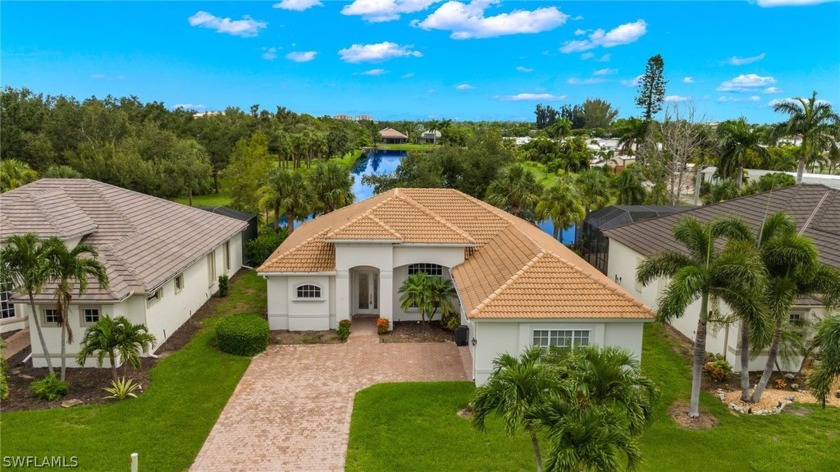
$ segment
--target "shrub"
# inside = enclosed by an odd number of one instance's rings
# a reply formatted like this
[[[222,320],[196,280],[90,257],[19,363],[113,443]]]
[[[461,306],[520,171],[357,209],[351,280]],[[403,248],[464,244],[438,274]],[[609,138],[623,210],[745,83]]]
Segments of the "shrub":
[[[113,380],[110,387],[103,388],[109,395],[103,398],[110,399],[123,400],[130,397],[135,398],[138,396],[133,392],[141,387],[131,379],[122,378],[117,380]]]
[[[388,333],[390,324],[388,319],[384,318],[379,318],[377,321],[377,333],[381,335],[382,334],[386,334]]]
[[[336,331],[336,334],[339,339],[343,342],[347,340],[350,334],[350,330],[348,327],[344,326],[339,326]]]
[[[223,352],[243,356],[252,356],[264,351],[267,347],[269,342],[269,324],[262,316],[255,314],[236,314],[223,319],[216,327],[217,347]]]
[[[340,328],[341,327],[344,327],[348,329],[349,330],[351,326],[352,322],[348,319],[343,319],[345,320],[340,320],[338,324]]]
[[[59,380],[54,373],[51,373],[40,380],[35,381],[30,384],[30,390],[35,398],[42,401],[53,401],[66,395],[69,390],[69,383]]]
[[[712,380],[716,382],[723,382],[728,379],[732,371],[732,365],[724,359],[718,356],[715,360],[706,363],[703,368],[703,372]]]
[[[775,386],[775,388],[780,389],[784,389],[788,387],[788,384],[785,378],[779,378],[774,382]]]
[[[218,284],[219,288],[218,293],[219,297],[226,297],[229,291],[229,277],[226,275],[222,275],[218,277]]]
[[[248,264],[254,267],[261,265],[285,239],[288,231],[284,228],[278,233],[271,230],[261,232],[257,238],[249,242],[246,247],[246,252]]]

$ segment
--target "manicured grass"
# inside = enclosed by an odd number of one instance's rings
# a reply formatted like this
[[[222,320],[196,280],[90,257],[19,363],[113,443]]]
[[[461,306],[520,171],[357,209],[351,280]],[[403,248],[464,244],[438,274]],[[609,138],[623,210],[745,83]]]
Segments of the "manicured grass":
[[[214,317],[205,320],[202,330],[182,349],[159,362],[150,372],[151,383],[147,391],[135,399],[107,404],[45,410],[3,413],[0,422],[2,430],[2,455],[7,456],[78,456],[79,469],[87,471],[106,471],[127,470],[131,452],[138,452],[142,471],[178,471],[188,469],[249,363],[250,359],[221,353],[212,346],[215,324],[222,318]],[[265,312],[265,281],[252,271],[240,277],[226,300],[217,307],[216,315],[227,315],[235,311]]]
[[[542,163],[526,161],[521,163],[524,167],[533,173],[537,179],[537,181],[547,188],[553,186],[557,179],[557,175],[547,171]]]
[[[688,398],[690,386],[690,367],[674,348],[676,341],[666,335],[661,326],[652,324],[646,328],[643,355],[643,368],[661,389],[662,395],[654,422],[641,438],[644,471],[722,471],[726,470],[765,471],[793,470],[800,471],[819,471],[840,470],[840,410],[809,405],[795,405],[798,414],[788,413],[769,416],[738,416],[731,414],[717,398],[704,393],[701,400],[704,408],[720,420],[718,427],[705,431],[693,431],[678,426],[669,418],[667,410],[674,401]],[[534,470],[533,457],[528,438],[522,434],[512,438],[504,435],[500,421],[488,423],[486,433],[477,433],[468,422],[454,414],[468,402],[474,389],[471,383],[381,384],[357,393],[353,415],[346,470],[371,471],[384,470]]]
[[[192,204],[194,207],[207,206],[229,206],[231,201],[230,196],[223,192],[221,190],[219,194],[199,195],[194,195]],[[189,197],[178,197],[173,200],[184,205],[189,205]]]

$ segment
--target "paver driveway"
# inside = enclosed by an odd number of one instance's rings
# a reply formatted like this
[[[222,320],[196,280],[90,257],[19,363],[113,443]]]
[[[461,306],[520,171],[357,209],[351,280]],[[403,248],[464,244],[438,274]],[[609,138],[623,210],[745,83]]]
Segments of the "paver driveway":
[[[353,401],[356,391],[381,382],[467,380],[459,349],[453,343],[379,343],[375,332],[366,333],[354,325],[354,332],[346,344],[270,346],[268,351],[254,358],[204,444],[192,467],[192,471],[335,471],[344,469]]]

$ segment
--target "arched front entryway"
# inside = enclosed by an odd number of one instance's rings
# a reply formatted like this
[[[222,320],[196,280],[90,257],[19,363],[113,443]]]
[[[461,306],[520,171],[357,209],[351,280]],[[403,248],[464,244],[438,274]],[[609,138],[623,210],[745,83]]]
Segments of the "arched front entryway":
[[[380,311],[380,272],[378,268],[367,266],[361,266],[351,269],[351,315],[379,315]]]

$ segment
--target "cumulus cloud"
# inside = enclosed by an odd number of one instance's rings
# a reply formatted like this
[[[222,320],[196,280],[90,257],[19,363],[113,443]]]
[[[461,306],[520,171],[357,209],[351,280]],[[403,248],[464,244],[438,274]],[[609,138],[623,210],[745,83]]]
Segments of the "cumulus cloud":
[[[695,82],[693,77],[689,76],[687,76],[682,79],[682,82],[687,84],[691,84]]]
[[[763,93],[768,94],[777,94],[782,92],[782,90],[777,87],[771,86],[773,87],[768,87],[763,90]]]
[[[229,18],[222,18],[204,11],[199,11],[188,18],[189,25],[216,30],[217,33],[221,33],[244,37],[253,37],[258,35],[261,30],[267,28],[267,22],[256,20],[246,15],[240,20],[232,20]]]
[[[814,5],[824,3],[832,2],[838,0],[757,0],[756,2],[759,6],[764,7],[794,6],[801,6]]]
[[[564,53],[580,52],[599,47],[603,47],[608,48],[635,42],[647,32],[647,25],[644,20],[640,19],[634,22],[623,24],[607,32],[602,29],[598,29],[591,33],[587,40],[575,40],[564,43],[560,50]]]
[[[582,60],[587,60],[592,58],[593,56],[594,58],[594,53],[590,52],[586,52],[580,55]]]
[[[585,35],[587,32],[586,30],[582,29],[578,29],[574,31],[574,35],[577,36]]]
[[[741,97],[737,96],[722,96],[718,98],[718,102],[755,102],[760,101],[760,96],[756,95]]]
[[[664,97],[664,102],[675,103],[689,101],[691,100],[691,97],[682,96],[678,95],[671,95]]]
[[[467,83],[462,83],[464,84],[460,84],[455,87],[458,90],[469,90],[474,88],[475,87]]]
[[[769,101],[768,104],[770,106],[774,106],[781,103],[799,103],[800,99],[794,98],[787,98],[783,99],[774,99]],[[816,104],[822,104],[831,105],[831,101],[821,100],[816,100]],[[760,98],[757,96],[755,96],[755,101],[758,101]],[[809,100],[809,98],[801,98],[801,100]]]
[[[309,51],[299,52],[295,51],[287,54],[285,57],[289,60],[296,62],[308,62],[314,60],[318,53],[315,51]]]
[[[515,95],[509,95],[498,97],[500,99],[506,101],[541,101],[539,102],[548,101],[560,101],[566,99],[566,95],[555,95],[547,93],[520,93]]]
[[[375,76],[379,76],[384,75],[386,71],[384,69],[378,68],[374,69],[368,70],[362,73],[362,75]]]
[[[269,48],[263,48],[262,58],[266,60],[272,60],[276,59],[277,55],[277,48],[275,47],[271,47]]]
[[[386,41],[381,43],[361,45],[363,44],[354,44],[348,48],[339,50],[338,53],[343,61],[351,63],[366,62],[379,62],[400,57],[423,57],[420,52],[412,49],[411,46],[400,45],[396,43]]]
[[[517,71],[522,72],[529,73],[535,71],[533,70],[535,69],[522,66],[517,66],[516,69]]]
[[[624,80],[620,81],[621,85],[627,86],[630,87],[634,87],[639,85],[644,76],[643,75],[639,75],[634,78],[630,80]]]
[[[341,12],[343,15],[354,16],[360,16],[366,21],[373,23],[393,21],[399,19],[401,14],[418,12],[426,9],[430,6],[439,2],[442,0],[356,0],[349,5],[344,6]]]
[[[272,6],[276,9],[281,9],[293,11],[303,11],[316,6],[324,6],[319,0],[284,0]]]
[[[457,1],[449,1],[442,5],[423,21],[414,20],[411,25],[427,30],[437,30],[452,31],[450,38],[457,39],[486,38],[517,34],[533,34],[551,30],[564,24],[570,16],[562,12],[556,7],[545,7],[532,10],[515,10],[509,13],[504,13],[493,16],[485,16],[485,10],[490,6],[501,2],[498,0],[474,0],[468,4]]]
[[[774,84],[776,81],[774,77],[770,76],[760,76],[756,74],[742,74],[730,80],[724,81],[717,89],[717,91],[738,92],[748,92],[756,90],[758,88],[768,86]]]
[[[598,70],[597,70],[593,72],[593,75],[599,76],[617,74],[618,70],[614,68],[606,68]]]
[[[750,64],[764,59],[767,55],[764,53],[757,54],[759,55],[748,57],[743,57],[733,56],[725,60],[725,62],[731,65],[737,66]]]
[[[602,83],[606,82],[606,79],[600,78],[587,78],[585,79],[571,78],[567,80],[567,84],[574,85],[589,85]]]

